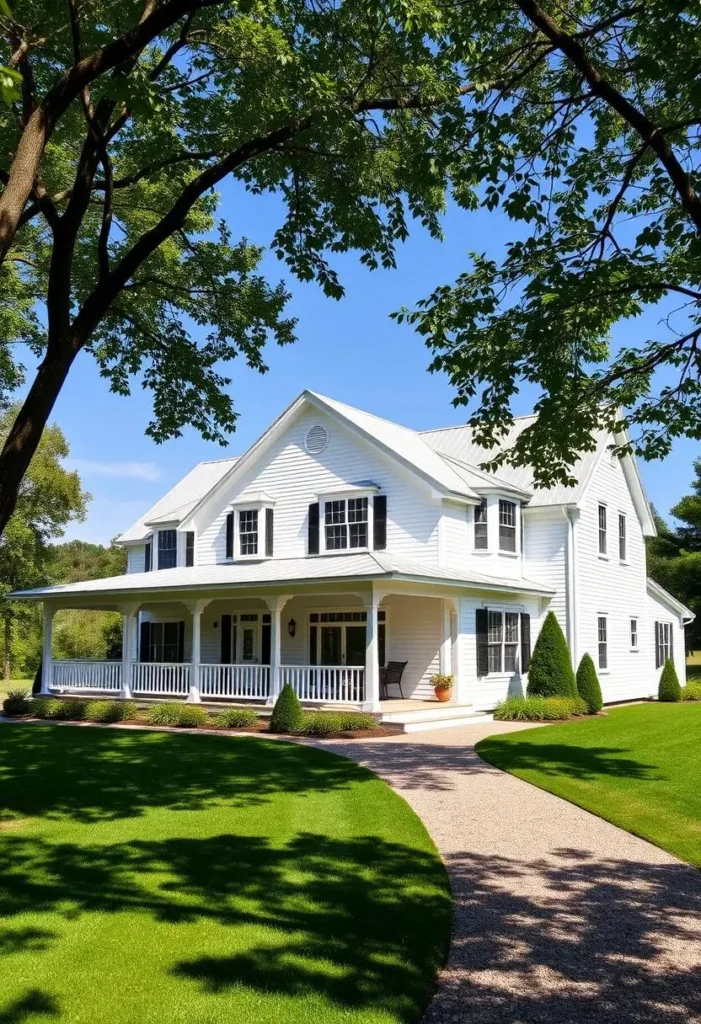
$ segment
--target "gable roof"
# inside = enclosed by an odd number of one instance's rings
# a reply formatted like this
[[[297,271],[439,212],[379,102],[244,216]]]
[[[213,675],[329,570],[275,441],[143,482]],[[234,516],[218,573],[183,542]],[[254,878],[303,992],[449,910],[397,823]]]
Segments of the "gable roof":
[[[649,576],[646,581],[648,594],[655,599],[667,605],[670,609],[681,617],[685,623],[690,623],[696,618],[695,613],[667,591],[659,584],[651,578]]]
[[[200,501],[232,467],[238,459],[232,457],[199,463],[158,501],[134,524],[117,538],[117,543],[127,544],[142,541],[148,538],[151,531],[148,526],[182,521]]]

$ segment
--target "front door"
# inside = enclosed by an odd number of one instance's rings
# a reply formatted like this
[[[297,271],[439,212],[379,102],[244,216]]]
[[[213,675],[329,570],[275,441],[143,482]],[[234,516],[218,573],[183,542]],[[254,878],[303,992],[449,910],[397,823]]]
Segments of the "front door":
[[[346,653],[345,664],[355,666],[360,666],[365,664],[366,652],[366,629],[365,625],[359,626],[346,626]]]
[[[342,647],[343,631],[341,626],[329,626],[325,625],[321,627],[321,649],[320,653],[321,657],[320,664],[327,666],[335,666],[343,664],[342,655]]]

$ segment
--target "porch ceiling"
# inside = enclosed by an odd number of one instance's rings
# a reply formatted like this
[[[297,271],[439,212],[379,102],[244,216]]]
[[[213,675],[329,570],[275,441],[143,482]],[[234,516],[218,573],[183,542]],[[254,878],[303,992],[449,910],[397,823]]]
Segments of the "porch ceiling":
[[[250,595],[254,590],[269,591],[329,584],[370,583],[374,581],[389,580],[456,588],[479,589],[534,594],[548,596],[554,591],[527,579],[508,580],[472,572],[452,571],[437,566],[405,561],[383,552],[356,553],[195,566],[131,574],[70,584],[12,592],[9,596],[16,599],[49,601],[66,606],[75,600],[84,606],[95,601],[103,608],[129,598],[168,600],[180,600],[189,596],[223,596],[244,588]]]

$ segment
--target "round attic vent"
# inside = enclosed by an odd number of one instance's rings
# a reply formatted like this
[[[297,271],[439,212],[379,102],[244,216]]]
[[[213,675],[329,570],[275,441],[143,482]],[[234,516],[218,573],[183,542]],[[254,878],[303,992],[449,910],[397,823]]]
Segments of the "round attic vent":
[[[306,436],[305,443],[306,450],[311,454],[318,454],[324,451],[328,444],[329,438],[327,430],[322,425],[315,425],[309,429]]]

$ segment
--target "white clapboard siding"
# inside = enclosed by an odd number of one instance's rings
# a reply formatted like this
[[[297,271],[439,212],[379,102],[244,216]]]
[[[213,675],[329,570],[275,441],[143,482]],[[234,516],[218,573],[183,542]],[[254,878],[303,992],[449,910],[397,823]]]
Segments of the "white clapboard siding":
[[[265,492],[275,499],[274,557],[301,557],[307,553],[307,524],[308,506],[318,495],[362,481],[374,481],[387,496],[387,550],[404,557],[437,563],[439,506],[431,500],[429,486],[346,427],[317,411],[303,413],[231,490],[220,492],[217,510],[212,510],[210,520],[198,526],[197,555],[198,564],[221,562],[225,560],[225,523],[228,506],[248,493]],[[329,433],[328,447],[321,454],[311,455],[305,449],[305,438],[310,427],[321,423]]]
[[[555,593],[547,608],[554,612],[565,634],[567,633],[567,601],[566,596],[568,524],[560,508],[549,509],[524,510],[524,560],[523,571],[525,577],[553,589]]]
[[[145,545],[134,545],[127,548],[127,573],[139,573],[145,571]]]
[[[656,668],[655,635],[655,622],[670,623],[673,631],[673,658],[678,677],[683,686],[686,681],[686,654],[684,628],[680,619],[668,605],[648,593],[647,598],[647,622],[644,632],[640,637],[640,645],[645,651],[645,660],[652,665],[650,696],[657,696],[660,675],[661,669]]]
[[[430,681],[431,676],[439,671],[439,655],[442,633],[443,602],[439,599],[390,595],[381,604],[387,611],[387,633],[386,660],[408,662],[402,680],[402,688],[405,698],[426,699],[435,696]],[[391,695],[395,696],[397,691],[393,687]]]

